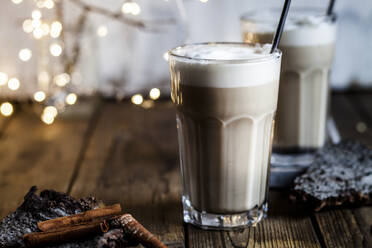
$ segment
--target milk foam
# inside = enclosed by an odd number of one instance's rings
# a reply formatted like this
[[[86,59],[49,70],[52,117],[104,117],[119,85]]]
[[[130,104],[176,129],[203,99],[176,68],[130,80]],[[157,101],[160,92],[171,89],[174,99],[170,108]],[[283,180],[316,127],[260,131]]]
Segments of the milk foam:
[[[267,44],[262,46],[253,46],[245,44],[225,44],[221,43],[219,44],[201,44],[189,45],[176,48],[170,52],[170,60],[171,69],[176,71],[175,75],[179,75],[179,83],[191,86],[225,88],[246,87],[270,83],[277,82],[279,78],[280,68],[280,51],[273,54],[269,53],[271,45]]]
[[[306,13],[295,13],[295,14],[287,18],[283,34],[280,43],[283,46],[311,46],[329,44],[334,43],[336,36],[336,24],[323,15],[318,15]],[[242,24],[243,32],[251,32],[260,34],[271,33],[274,35],[279,17],[276,16],[277,12],[263,11],[251,15],[247,15],[242,18]]]
[[[262,58],[268,55],[270,51],[271,45],[267,44],[262,46],[253,46],[226,44],[208,44],[210,45],[202,44],[198,44],[189,46],[185,47],[182,47],[173,52],[177,55],[188,57],[193,59],[212,60],[242,60],[249,59]]]

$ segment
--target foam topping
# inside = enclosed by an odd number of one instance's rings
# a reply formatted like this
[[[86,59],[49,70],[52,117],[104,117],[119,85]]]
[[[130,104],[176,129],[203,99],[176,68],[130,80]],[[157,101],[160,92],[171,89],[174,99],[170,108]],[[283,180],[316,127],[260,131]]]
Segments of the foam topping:
[[[171,55],[169,61],[173,74],[178,76],[172,81],[182,84],[204,87],[227,88],[242,87],[246,87],[263,84],[277,82],[279,81],[280,65],[280,53],[275,53],[274,55],[269,53],[271,46],[270,44],[253,46],[248,44],[221,43],[217,44],[198,44],[179,47],[171,51]]]
[[[335,23],[330,20],[328,16],[312,13],[298,11],[294,11],[291,15],[288,16],[284,29],[283,35],[280,43],[281,45],[298,46],[330,44],[335,41],[336,31]],[[266,11],[255,12],[254,14],[247,15],[243,17],[243,32],[245,31],[256,33],[274,33],[279,19],[279,13],[268,10]]]
[[[177,56],[182,56],[193,59],[208,60],[226,60],[230,61],[237,60],[244,60],[264,58],[270,56],[269,54],[271,46],[270,44],[253,46],[241,44],[225,44],[205,44],[186,46],[177,48],[171,52]]]

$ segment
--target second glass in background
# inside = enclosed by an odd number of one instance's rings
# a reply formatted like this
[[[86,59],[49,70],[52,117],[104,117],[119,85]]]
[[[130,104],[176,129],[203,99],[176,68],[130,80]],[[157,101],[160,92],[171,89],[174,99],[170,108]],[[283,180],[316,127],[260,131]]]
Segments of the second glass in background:
[[[329,76],[334,54],[334,47],[336,32],[336,19],[334,15],[327,16],[324,9],[305,8],[294,8],[290,11],[279,47],[283,54],[277,115],[273,147],[272,164],[277,165],[306,165],[312,163],[313,153],[324,145],[326,138],[326,126],[328,114],[329,90]],[[271,10],[258,11],[247,13],[242,18],[242,30],[244,42],[253,43],[271,43],[280,13],[280,9],[269,9]]]

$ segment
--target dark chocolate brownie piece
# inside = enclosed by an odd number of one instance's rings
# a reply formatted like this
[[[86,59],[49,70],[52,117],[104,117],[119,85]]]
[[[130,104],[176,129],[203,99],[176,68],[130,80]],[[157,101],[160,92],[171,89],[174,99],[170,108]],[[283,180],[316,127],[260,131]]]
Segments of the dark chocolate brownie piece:
[[[15,212],[11,213],[0,222],[0,247],[25,247],[22,237],[24,234],[39,231],[37,227],[37,222],[83,212],[92,209],[97,208],[101,205],[95,198],[91,197],[79,199],[76,199],[66,194],[57,192],[53,190],[44,190],[38,196],[36,186],[33,186],[24,198],[24,202],[17,208]],[[103,235],[92,238],[88,240],[83,240],[78,242],[62,244],[54,247],[63,248],[89,248],[93,247],[104,248],[108,248],[125,247],[137,245],[138,243],[126,235],[119,229],[113,229]]]
[[[322,149],[317,152],[314,162],[303,175],[297,177],[294,181],[293,191],[290,197],[294,200],[310,203],[317,211],[326,206],[347,205],[368,205],[372,203],[371,199],[372,195],[372,150],[357,141],[345,140],[337,144],[331,145],[327,145]]]

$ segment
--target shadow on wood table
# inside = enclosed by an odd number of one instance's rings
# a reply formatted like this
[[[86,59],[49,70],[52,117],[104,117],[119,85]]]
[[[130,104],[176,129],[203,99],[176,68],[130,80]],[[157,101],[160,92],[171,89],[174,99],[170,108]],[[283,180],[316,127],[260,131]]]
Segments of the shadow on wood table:
[[[66,191],[77,197],[93,195],[108,204],[120,202],[124,210],[131,213],[170,247],[236,247],[330,247],[372,247],[372,239],[370,231],[372,224],[372,207],[327,210],[319,213],[314,213],[300,205],[289,203],[288,192],[284,190],[271,190],[269,196],[269,217],[254,228],[248,228],[231,232],[203,231],[182,223],[182,208],[180,200],[181,186],[178,162],[178,149],[176,132],[175,111],[170,102],[157,102],[154,108],[147,109],[127,103],[97,102],[86,106],[80,103],[83,115],[65,115],[50,126],[43,125],[35,114],[30,114],[29,107],[20,106],[21,110],[9,119],[0,119],[0,197],[0,217],[4,216],[16,208],[31,185],[37,185],[41,188],[53,188],[60,191]],[[333,96],[332,111],[336,124],[344,138],[355,138],[372,147],[372,94],[337,94]],[[367,128],[361,129],[364,124]]]

